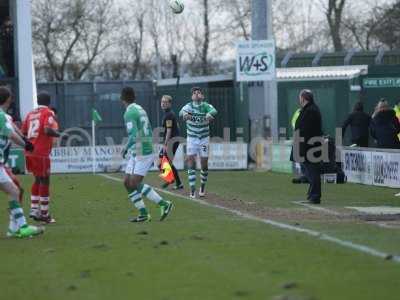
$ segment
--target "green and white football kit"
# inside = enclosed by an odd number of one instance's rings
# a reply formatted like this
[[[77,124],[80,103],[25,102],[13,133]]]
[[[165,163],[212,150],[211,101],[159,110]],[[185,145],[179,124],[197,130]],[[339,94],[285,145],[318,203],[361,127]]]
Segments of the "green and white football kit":
[[[208,158],[209,154],[210,130],[208,118],[213,117],[217,114],[217,110],[210,104],[204,101],[200,102],[194,102],[194,101],[185,105],[181,110],[179,114],[182,117],[189,116],[186,121],[187,133],[187,145],[186,147],[188,156],[198,156],[201,158]],[[195,166],[189,166],[188,173],[189,185],[191,189],[190,195],[191,199],[195,197],[196,183],[196,171]],[[201,169],[201,186],[199,196],[205,196],[205,186],[208,179],[208,168]]]
[[[152,139],[152,130],[150,122],[146,112],[141,106],[135,103],[133,103],[128,106],[124,115],[124,119],[128,135],[128,142],[126,148],[128,155],[128,159],[125,173],[128,175],[138,175],[144,177],[153,165],[155,158]],[[130,199],[134,205],[139,211],[140,215],[130,221],[135,222],[144,222],[152,220],[142,199],[144,197],[159,205],[161,210],[161,216],[160,220],[164,220],[171,211],[173,206],[172,202],[163,200],[161,196],[149,185],[141,183],[136,189],[128,189],[128,194]]]
[[[201,157],[208,157],[209,153],[210,130],[209,126],[209,122],[206,117],[210,115],[210,116],[214,117],[217,113],[216,109],[210,104],[206,102],[194,103],[196,102],[190,102],[184,106],[181,110],[179,115],[182,117],[187,114],[191,117],[186,121],[187,133],[187,155],[191,156],[194,155],[198,155]]]
[[[37,235],[43,233],[44,229],[41,227],[32,226],[28,225],[22,209],[19,202],[15,199],[11,199],[9,202],[9,218],[10,220],[7,235],[9,237],[14,237],[23,238],[32,236]],[[13,127],[6,113],[0,108],[0,184],[13,184],[13,181],[7,173],[5,167],[5,152],[10,143],[9,138],[14,131]]]
[[[10,183],[13,181],[7,173],[4,166],[6,162],[5,159],[5,152],[9,145],[10,141],[9,142],[9,137],[14,130],[9,118],[5,112],[4,111],[0,109],[0,183]]]
[[[149,119],[146,112],[140,105],[133,103],[128,106],[124,115],[124,119],[128,135],[128,142],[127,146],[128,159],[125,173],[131,175],[135,174],[141,176],[145,176],[152,166],[155,159],[152,140],[152,130]]]

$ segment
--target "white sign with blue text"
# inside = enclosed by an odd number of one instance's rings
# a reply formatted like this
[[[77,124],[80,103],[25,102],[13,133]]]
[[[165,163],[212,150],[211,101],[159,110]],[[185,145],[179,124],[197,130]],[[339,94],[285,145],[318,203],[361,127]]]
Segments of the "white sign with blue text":
[[[276,79],[276,69],[275,40],[251,40],[249,41],[238,41],[236,46],[237,52],[236,69],[237,81],[251,82],[254,81],[271,81]]]

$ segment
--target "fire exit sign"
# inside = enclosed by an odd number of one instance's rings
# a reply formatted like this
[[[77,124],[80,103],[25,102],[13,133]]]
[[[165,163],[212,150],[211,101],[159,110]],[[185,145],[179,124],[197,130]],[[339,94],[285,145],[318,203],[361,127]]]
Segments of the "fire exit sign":
[[[363,80],[363,87],[366,88],[400,88],[400,77],[396,77],[398,78],[367,78]]]

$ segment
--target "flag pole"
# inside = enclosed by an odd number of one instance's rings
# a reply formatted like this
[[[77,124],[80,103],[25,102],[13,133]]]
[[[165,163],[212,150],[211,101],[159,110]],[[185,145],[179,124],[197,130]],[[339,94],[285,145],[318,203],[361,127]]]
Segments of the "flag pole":
[[[92,123],[92,170],[94,175],[96,171],[96,158],[95,147],[96,143],[95,130],[95,121],[93,118]]]

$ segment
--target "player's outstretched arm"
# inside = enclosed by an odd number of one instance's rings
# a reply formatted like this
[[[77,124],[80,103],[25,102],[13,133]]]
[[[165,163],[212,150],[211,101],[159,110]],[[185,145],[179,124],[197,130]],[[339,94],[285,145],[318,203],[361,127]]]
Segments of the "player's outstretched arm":
[[[47,128],[44,128],[44,131],[46,135],[53,137],[60,137],[62,135],[59,131],[49,127],[45,127]]]
[[[19,134],[14,131],[12,131],[9,136],[9,139],[19,146],[23,147],[26,150],[32,152],[34,148],[33,144],[27,140],[24,140]]]
[[[13,132],[10,133],[9,139],[13,141],[16,145],[23,147],[25,147],[25,142],[21,136],[17,133],[13,131]]]

